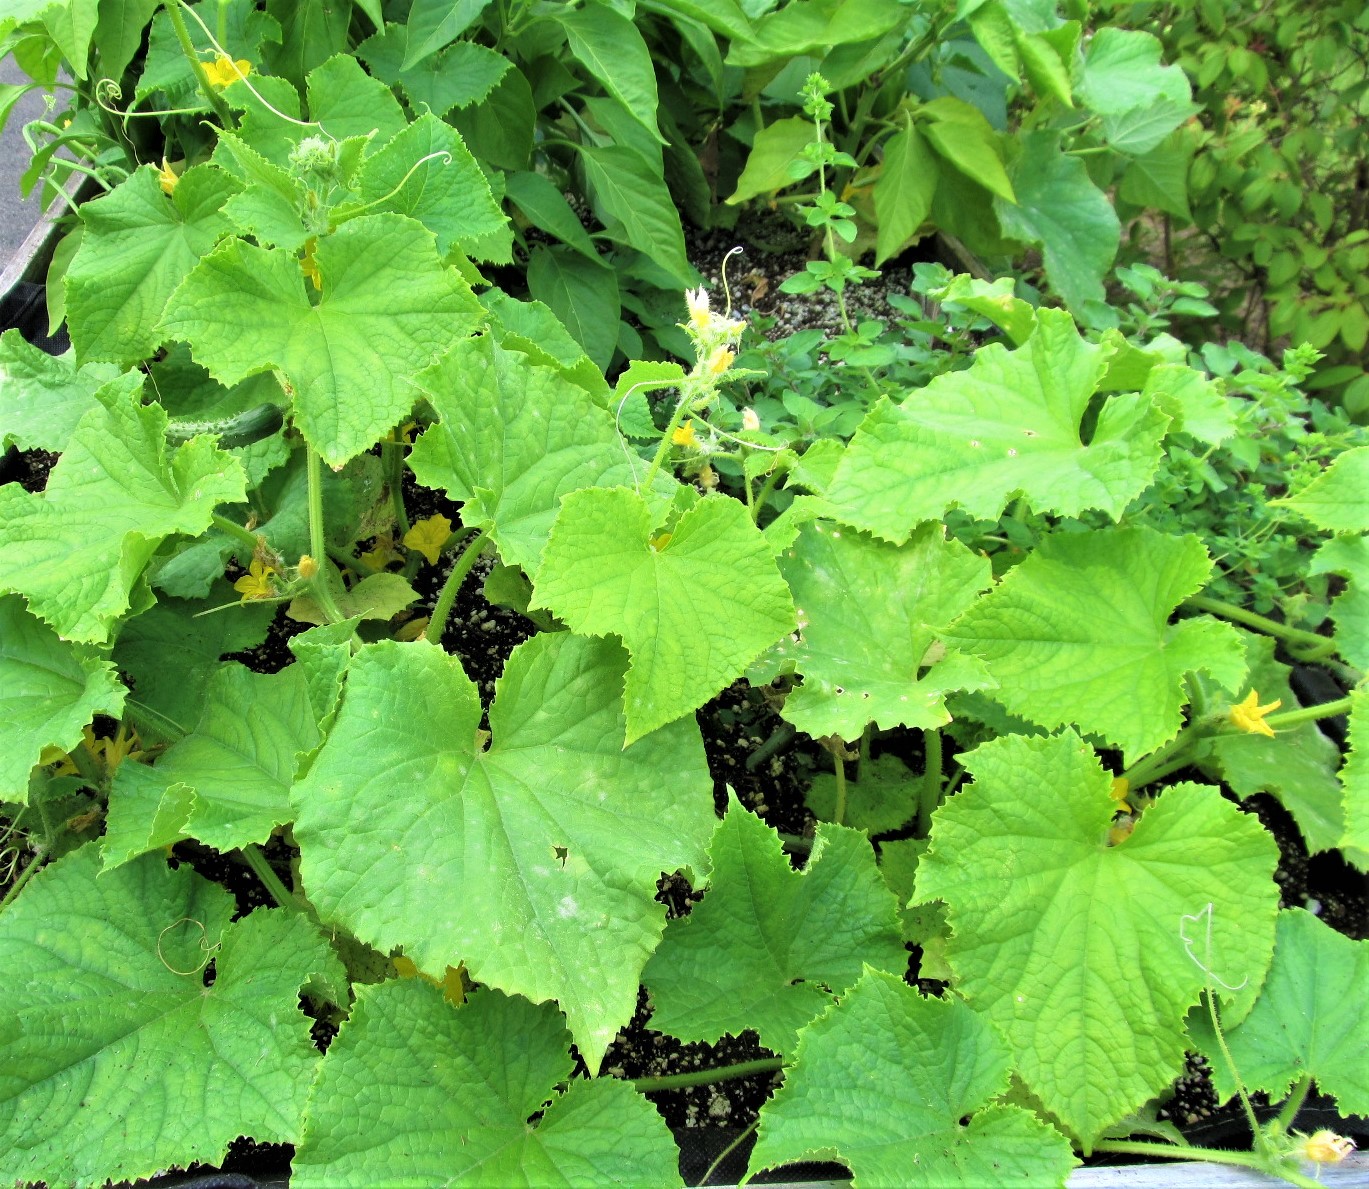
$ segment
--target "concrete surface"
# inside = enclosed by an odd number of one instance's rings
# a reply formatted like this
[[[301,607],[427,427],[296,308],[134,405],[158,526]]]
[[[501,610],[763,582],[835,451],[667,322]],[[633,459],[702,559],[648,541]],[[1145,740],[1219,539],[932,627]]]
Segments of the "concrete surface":
[[[0,138],[0,269],[20,245],[36,223],[41,213],[36,188],[34,196],[27,200],[21,200],[19,192],[19,178],[30,162],[30,154],[22,135],[23,126],[29,121],[42,115],[44,108],[43,93],[36,90],[25,95],[16,105]],[[0,82],[12,84],[26,82],[27,78],[11,59],[5,58],[0,64]]]

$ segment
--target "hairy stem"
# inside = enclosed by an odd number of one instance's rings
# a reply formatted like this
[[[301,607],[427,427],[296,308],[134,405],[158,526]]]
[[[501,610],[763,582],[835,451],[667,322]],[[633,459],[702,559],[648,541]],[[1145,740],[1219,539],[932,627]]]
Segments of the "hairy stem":
[[[836,785],[836,799],[833,814],[833,823],[841,826],[844,822],[847,800],[847,782],[845,770],[845,761],[839,750],[832,751]]]
[[[1285,1167],[1271,1167],[1270,1163],[1257,1154],[1141,1141],[1122,1141],[1104,1140],[1094,1144],[1093,1151],[1148,1156],[1179,1160],[1190,1160],[1246,1167],[1271,1173],[1305,1189],[1322,1189],[1320,1182]]]
[[[1338,716],[1346,713],[1350,710],[1353,700],[1350,695],[1337,700],[1269,715],[1264,721],[1273,729],[1284,729],[1300,725],[1305,722]]]
[[[1185,600],[1183,605],[1196,610],[1205,611],[1225,619],[1245,625],[1263,633],[1289,642],[1320,649],[1330,643],[1325,636],[1299,629],[1247,610],[1237,605],[1203,596],[1194,596]]]
[[[435,604],[424,636],[430,643],[440,646],[441,638],[460,586],[475,563],[488,538],[482,530],[469,544],[448,573]]]
[[[310,553],[319,568],[311,583],[311,590],[329,623],[337,623],[345,619],[335,599],[331,580],[339,576],[328,556],[324,527],[321,458],[313,446],[306,443],[306,467],[307,471]]]
[[[293,912],[301,912],[301,905],[294,893],[289,890],[271,866],[265,856],[257,845],[249,843],[239,849],[239,853],[279,906]]]
[[[165,0],[163,7],[166,11],[183,53],[190,65],[200,89],[225,128],[231,128],[235,126],[231,110],[210,82],[192,42],[180,8],[179,0]]]
[[[917,836],[921,838],[929,837],[932,814],[940,803],[943,783],[943,743],[940,729],[930,728],[922,731],[924,747],[924,772],[920,790],[917,820]]]
[[[43,864],[46,853],[46,849],[40,846],[35,849],[36,853],[5,894],[0,900],[0,913],[2,913],[19,894],[29,880]]]
[[[212,524],[222,532],[232,537],[242,546],[254,552],[260,542],[258,537],[242,526],[227,518],[217,514],[212,514]]]
[[[402,446],[400,442],[393,440],[383,440],[381,444],[381,457],[387,485],[390,495],[392,511],[401,537],[409,532],[411,526],[404,503],[402,479],[403,471]]]
[[[779,1071],[784,1067],[783,1057],[757,1059],[708,1070],[701,1070],[673,1075],[633,1079],[633,1085],[639,1091],[645,1093],[685,1088]]]

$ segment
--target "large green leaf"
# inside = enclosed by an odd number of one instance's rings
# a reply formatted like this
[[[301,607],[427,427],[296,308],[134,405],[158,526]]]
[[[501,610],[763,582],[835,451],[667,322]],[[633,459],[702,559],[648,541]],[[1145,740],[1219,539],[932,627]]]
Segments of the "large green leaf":
[[[65,448],[68,437],[82,416],[95,405],[94,392],[103,384],[118,376],[118,368],[106,363],[88,364],[78,368],[70,352],[55,357],[26,342],[18,329],[8,329],[0,337],[0,451],[13,445],[24,451],[34,448],[60,452]]]
[[[404,69],[410,69],[421,60],[452,42],[469,28],[488,5],[491,0],[415,0],[410,9],[407,25],[408,45],[403,65]]]
[[[1369,941],[1349,939],[1304,910],[1294,909],[1279,913],[1273,962],[1254,1008],[1237,1027],[1225,1029],[1230,1056],[1247,1091],[1264,1091],[1272,1102],[1282,1101],[1303,1077],[1314,1077],[1319,1091],[1335,1097],[1341,1115],[1359,1115],[1369,1111],[1369,1067],[1364,1058],[1369,1049],[1369,1003],[1363,991],[1369,984]],[[1214,1080],[1222,1099],[1235,1095],[1237,1083],[1204,1013],[1195,1020],[1194,1034],[1211,1064]]]
[[[51,629],[30,615],[17,595],[0,596],[0,801],[26,802],[29,775],[47,745],[69,752],[81,742],[83,729],[99,713],[119,716],[126,692],[113,666],[89,646],[64,643]]]
[[[349,137],[374,135],[373,144],[382,144],[405,129],[407,120],[399,103],[385,84],[369,76],[351,53],[338,53],[310,71],[307,84],[308,106],[311,118],[321,124],[328,135],[340,141]],[[299,129],[292,129],[290,135],[291,141],[299,139]]]
[[[1296,495],[1270,502],[1292,508],[1320,528],[1335,533],[1369,533],[1369,446],[1362,446],[1339,455],[1330,467]]]
[[[838,1159],[853,1171],[853,1187],[889,1185],[949,1189],[1008,1184],[1036,1187],[1060,1186],[1076,1160],[1062,1135],[1019,1106],[990,1106],[989,1102],[1008,1087],[1009,1059],[1000,1039],[983,1019],[959,1000],[926,998],[891,974],[870,969],[841,1003],[801,1032],[797,1063],[776,1095],[761,1109],[759,1136],[748,1165],[752,1172],[809,1159]]]
[[[455,1184],[503,1189],[507,1186],[679,1185],[677,1150],[663,1120],[643,1097],[618,1079],[573,1080],[563,1093],[555,1090],[572,1075],[567,1033],[556,1011],[483,989],[454,1011],[436,988],[414,979],[358,988],[357,1002],[327,1054],[310,1097],[306,1136],[293,1160],[292,1184],[302,1189],[330,1189],[338,1185],[400,1185]]]
[[[765,13],[754,25],[749,38],[732,42],[726,63],[736,66],[759,66],[809,54],[824,55],[836,46],[880,38],[910,18],[910,9],[896,0],[795,0]],[[749,13],[761,13],[769,6],[744,3],[743,8]]]
[[[926,118],[917,127],[936,153],[968,178],[987,189],[1001,200],[1009,203],[1017,201],[1013,184],[1004,167],[998,136],[979,109],[961,99],[946,95],[925,105],[920,112]]]
[[[1016,203],[997,198],[994,204],[1005,235],[1041,246],[1047,280],[1070,308],[1077,312],[1089,302],[1105,300],[1104,278],[1114,261],[1120,241],[1120,223],[1108,197],[1092,182],[1083,161],[1060,150],[1058,132],[1038,131],[1022,135],[1021,153],[1012,175]]]
[[[112,656],[121,671],[132,679],[132,698],[138,707],[167,722],[165,731],[158,736],[169,742],[193,730],[203,700],[204,692],[223,655],[255,647],[265,638],[276,609],[272,604],[246,603],[219,614],[201,615],[203,611],[241,598],[226,582],[221,582],[203,603],[167,597],[122,626]]]
[[[418,439],[408,461],[419,481],[463,502],[462,523],[489,531],[505,561],[533,572],[537,566],[563,495],[580,488],[631,482],[647,465],[625,449],[610,413],[553,368],[534,363],[522,352],[504,350],[489,336],[461,341],[415,381],[441,419]]]
[[[603,147],[580,146],[580,156],[593,203],[613,234],[648,257],[682,287],[695,283],[697,275],[687,259],[679,213],[664,182],[648,161],[630,148],[615,145]]]
[[[915,902],[945,901],[951,930],[945,951],[961,992],[1003,1032],[1015,1057],[1015,1070],[1033,1094],[1089,1148],[1102,1131],[1166,1086],[1183,1066],[1185,1044],[1184,1017],[1209,981],[1199,961],[1219,978],[1218,991],[1236,1017],[1249,1009],[1271,959],[1278,899],[1276,843],[1260,825],[1208,786],[1181,784],[1165,790],[1118,845],[1108,842],[1116,804],[1111,795],[1112,777],[1073,732],[1046,738],[1003,736],[960,758],[976,779],[934,814],[930,848],[918,865]],[[1211,936],[1202,953],[1191,955],[1191,940]],[[1192,919],[1210,908],[1210,933]]]
[[[1089,38],[1078,91],[1086,103],[1096,114],[1113,115],[1148,107],[1161,97],[1177,102],[1187,102],[1191,95],[1189,80],[1181,66],[1161,64],[1162,44],[1151,33],[1105,26]]]
[[[279,46],[264,47],[266,60],[273,73],[285,76],[297,88],[302,88],[307,75],[316,67],[346,48],[352,5],[331,0],[267,0],[267,10],[280,24],[281,38]]]
[[[1134,158],[1126,168],[1118,192],[1121,198],[1137,206],[1152,207],[1182,219],[1187,223],[1193,222],[1189,201],[1188,174],[1194,155],[1194,142],[1180,133],[1175,133],[1147,152]]]
[[[406,26],[390,24],[358,46],[356,51],[375,77],[388,84],[400,87],[414,111],[426,106],[435,116],[442,117],[454,108],[461,108],[482,102],[511,66],[510,61],[499,53],[475,42],[462,41],[420,59],[411,67],[405,67],[410,30]]]
[[[551,310],[599,369],[608,367],[617,346],[621,308],[617,275],[611,267],[567,248],[538,244],[532,250],[527,272],[528,287],[532,296]]]
[[[978,659],[957,653],[935,659],[927,655],[940,634],[990,583],[990,563],[958,542],[948,541],[942,525],[923,524],[903,546],[896,546],[823,522],[808,523],[778,561],[792,593],[800,626],[796,638],[779,641],[768,655],[803,675],[803,684],[787,695],[782,716],[814,738],[835,734],[854,740],[871,721],[885,730],[896,726],[935,727],[950,721],[943,695],[953,689],[982,688],[989,683]]]
[[[561,7],[552,14],[565,30],[571,53],[658,143],[665,143],[658,130],[656,116],[658,101],[657,85],[651,53],[633,21],[606,4],[589,3],[576,7]]]
[[[291,385],[296,423],[329,465],[339,466],[371,446],[409,411],[417,395],[411,379],[457,338],[474,329],[481,317],[480,306],[455,272],[440,266],[431,232],[402,215],[384,214],[358,217],[318,242],[315,256],[324,284],[317,305],[311,303],[296,255],[230,240],[200,263],[172,297],[163,325],[166,332],[190,343],[195,357],[219,382],[230,385],[252,374],[279,368]]]
[[[140,168],[108,195],[81,205],[84,234],[65,276],[69,327],[77,361],[105,360],[124,365],[136,364],[152,353],[164,338],[157,326],[171,294],[201,257],[234,228],[220,208],[242,186],[231,174],[207,164],[186,170],[170,198],[162,192],[155,167]]]
[[[726,201],[730,204],[739,204],[760,195],[774,192],[792,185],[813,169],[803,170],[802,149],[815,142],[815,129],[812,121],[798,115],[776,120],[757,132],[735,191]]]
[[[1369,535],[1342,535],[1322,543],[1314,555],[1309,569],[1310,573],[1337,573],[1347,578],[1347,586],[1331,601],[1330,616],[1336,627],[1335,638],[1341,659],[1362,670],[1369,670]]]
[[[792,600],[767,544],[742,504],[724,496],[704,497],[664,534],[658,529],[648,502],[631,490],[598,488],[573,492],[564,497],[535,582],[533,605],[553,611],[577,633],[620,636],[633,659],[626,680],[626,735],[628,744],[690,713],[739,677],[758,655],[796,625]]]
[[[1024,345],[1011,352],[998,343],[979,349],[969,370],[941,375],[898,405],[883,397],[861,424],[839,466],[826,497],[842,521],[900,543],[919,520],[940,520],[947,509],[957,505],[978,518],[996,519],[1013,495],[1022,494],[1038,509],[1069,516],[1097,507],[1116,519],[1150,481],[1158,465],[1168,418],[1135,393],[1110,397],[1103,405],[1086,443],[1081,428],[1112,354],[1109,348],[1084,342],[1067,313],[1046,308],[1037,313],[1036,328]]]
[[[1307,722],[1277,731],[1273,737],[1247,732],[1213,736],[1198,757],[1198,764],[1206,773],[1223,780],[1242,799],[1263,791],[1274,795],[1293,817],[1310,852],[1317,853],[1340,845],[1344,827],[1341,784],[1336,775],[1341,751],[1314,722]],[[1229,694],[1218,689],[1213,681],[1199,676],[1199,687],[1209,701],[1237,703],[1253,690],[1259,703],[1281,701],[1284,710],[1298,709],[1299,703],[1289,683],[1290,668],[1274,659],[1274,639],[1245,633],[1244,637],[1249,674],[1238,690]]]
[[[998,686],[991,695],[1011,712],[1048,728],[1072,724],[1085,733],[1096,733],[1122,748],[1129,760],[1156,748],[1177,734],[1182,721],[1184,674],[1204,669],[1225,689],[1234,689],[1245,674],[1244,648],[1236,629],[1208,617],[1189,618],[1171,626],[1167,621],[1180,602],[1202,587],[1211,571],[1211,561],[1196,537],[1172,537],[1141,527],[1053,534],[959,620],[947,637],[984,659]]]
[[[508,221],[493,198],[485,175],[453,128],[429,112],[416,120],[363,162],[355,187],[358,198],[369,207],[410,216],[425,225],[436,236],[438,253],[445,257],[453,244],[474,257],[484,259],[481,241],[508,231]]]
[[[1340,844],[1347,856],[1362,870],[1369,870],[1369,690],[1361,688],[1352,695],[1352,705],[1349,717],[1349,753],[1341,772],[1344,794],[1345,832]]]
[[[885,142],[882,167],[871,192],[877,218],[876,266],[895,254],[917,234],[930,212],[939,172],[934,154],[930,151],[926,139],[909,117],[905,117],[904,126]]]
[[[97,406],[80,419],[42,494],[30,494],[13,483],[0,489],[0,590],[24,594],[31,610],[69,639],[90,642],[107,640],[114,620],[128,609],[134,585],[163,539],[178,533],[194,536],[206,530],[216,505],[244,499],[244,475],[238,462],[203,436],[172,450],[165,442],[166,414],[157,406],[139,406],[133,396],[110,391],[113,384],[95,394]]]
[[[262,910],[232,924],[233,898],[184,867],[174,871],[152,856],[99,876],[97,848],[87,846],[42,871],[0,919],[0,1043],[6,1057],[0,1073],[0,1180],[90,1186],[134,1180],[195,1161],[218,1164],[233,1139],[243,1134],[265,1142],[298,1142],[305,1098],[319,1058],[297,999],[303,984],[318,975],[334,987],[343,981],[339,963],[304,916]],[[216,977],[208,987],[202,971],[212,960]]]
[[[274,828],[293,819],[288,793],[295,776],[297,756],[315,747],[320,737],[301,668],[294,664],[275,674],[256,674],[236,662],[221,665],[204,688],[202,708],[195,728],[158,758],[153,771],[165,791],[177,785],[194,791],[195,805],[182,829],[187,834],[223,852],[267,840]],[[124,776],[136,766],[124,764],[116,774],[111,793],[111,805],[118,801]],[[148,785],[144,773],[137,773],[143,795]]]
[[[588,1065],[595,1069],[613,1035],[633,1014],[640,970],[659,939],[665,913],[652,899],[661,872],[700,867],[712,817],[710,784],[696,725],[682,722],[624,750],[621,685],[625,660],[617,646],[558,633],[538,636],[515,651],[504,669],[489,716],[492,743],[481,751],[479,698],[457,659],[426,643],[369,645],[353,660],[333,731],[294,796],[304,884],[321,914],[383,951],[400,944],[420,968],[437,973],[461,961],[481,983],[538,1001],[557,999]]]
[[[868,839],[858,831],[821,823],[808,863],[800,874],[792,869],[775,832],[733,800],[711,843],[709,890],[687,917],[672,921],[642,976],[653,1003],[652,1027],[682,1039],[711,1041],[752,1028],[764,1046],[780,1054],[792,1054],[800,1030],[860,978],[863,964],[900,976],[907,968],[896,903],[880,877]]]

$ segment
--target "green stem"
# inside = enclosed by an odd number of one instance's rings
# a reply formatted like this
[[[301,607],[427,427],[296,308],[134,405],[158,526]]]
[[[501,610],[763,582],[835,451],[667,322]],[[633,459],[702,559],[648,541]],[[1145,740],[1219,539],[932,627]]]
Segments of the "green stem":
[[[258,537],[242,526],[227,518],[217,514],[211,514],[212,524],[222,532],[234,538],[244,547],[255,553],[260,541]]]
[[[758,523],[760,513],[782,477],[786,473],[786,469],[777,464],[767,476],[755,500],[753,508],[753,523]]]
[[[1128,788],[1135,789],[1156,779],[1156,775],[1181,751],[1186,751],[1200,736],[1195,725],[1192,724],[1179,732],[1173,740],[1142,759],[1121,774],[1128,783]]]
[[[1290,1131],[1310,1091],[1313,1080],[1311,1076],[1305,1074],[1295,1087],[1292,1093],[1282,1109],[1277,1121],[1278,1125],[1285,1135]]]
[[[917,826],[917,835],[922,838],[929,837],[932,814],[940,803],[943,779],[943,743],[940,729],[929,728],[922,731],[924,747],[924,773],[920,789]]]
[[[0,914],[17,897],[30,878],[42,865],[46,852],[44,848],[38,847],[32,859],[0,900]]]
[[[722,1081],[742,1078],[764,1073],[777,1072],[784,1068],[783,1057],[757,1059],[709,1070],[700,1070],[681,1074],[633,1079],[633,1085],[640,1092],[646,1093],[687,1088]]]
[[[1224,1060],[1235,1082],[1240,1101],[1254,1140],[1263,1155],[1268,1159],[1272,1154],[1269,1149],[1268,1140],[1260,1126],[1246,1090],[1233,1059],[1221,1026],[1212,985],[1212,975],[1208,969],[1206,991],[1209,1013],[1216,1038]]]
[[[257,845],[249,843],[239,849],[239,853],[279,906],[293,912],[301,912],[301,905],[298,898],[286,886],[271,866]]]
[[[387,440],[381,442],[381,458],[391,499],[392,513],[398,526],[400,538],[409,532],[411,526],[403,500],[402,471],[402,450],[399,442]]]
[[[321,459],[314,447],[306,442],[307,495],[310,542],[310,555],[318,567],[317,572],[311,583],[311,590],[329,622],[336,623],[345,619],[335,599],[331,580],[339,576],[328,556],[324,527]]]
[[[707,1186],[715,1172],[727,1157],[750,1135],[759,1127],[760,1119],[758,1115],[732,1142],[725,1147],[708,1167],[698,1182],[699,1186]]]
[[[164,0],[163,7],[166,11],[183,53],[190,65],[200,89],[225,128],[235,127],[231,111],[210,82],[193,44],[181,13],[179,0]]]
[[[1252,628],[1265,634],[1313,648],[1323,648],[1328,642],[1326,637],[1287,625],[1250,611],[1237,605],[1203,596],[1193,596],[1184,601],[1183,606],[1207,612]]]
[[[1300,725],[1306,722],[1329,718],[1348,713],[1353,703],[1351,695],[1329,702],[1268,715],[1264,721],[1273,729],[1283,729]]]
[[[790,723],[782,722],[760,746],[746,758],[745,766],[748,771],[753,771],[791,741],[796,736],[796,728]]]
[[[675,408],[670,421],[663,434],[641,490],[648,493],[652,490],[652,485],[673,443],[673,434],[680,424],[686,410],[692,403],[694,391],[687,379],[681,387],[681,396]]]
[[[68,754],[79,774],[91,788],[102,791],[105,787],[102,769],[87,750],[83,742],[72,749]]]
[[[447,575],[431,614],[425,637],[433,645],[439,646],[459,588],[477,559],[487,540],[487,534],[482,531],[476,535],[455,563]]]
[[[174,742],[183,738],[190,733],[188,729],[160,712],[128,696],[124,702],[123,717],[130,722],[144,739],[150,741],[162,737]]]
[[[1239,1152],[1194,1147],[1187,1145],[1172,1145],[1142,1141],[1118,1141],[1104,1140],[1093,1145],[1093,1151],[1148,1156],[1180,1160],[1189,1160],[1246,1167],[1275,1175],[1305,1189],[1323,1189],[1320,1183],[1280,1164],[1275,1164],[1254,1153]]]
[[[847,783],[845,771],[845,761],[840,751],[835,750],[831,753],[833,757],[836,787],[836,798],[832,822],[837,825],[843,825],[847,800]],[[836,747],[842,747],[839,740]]]

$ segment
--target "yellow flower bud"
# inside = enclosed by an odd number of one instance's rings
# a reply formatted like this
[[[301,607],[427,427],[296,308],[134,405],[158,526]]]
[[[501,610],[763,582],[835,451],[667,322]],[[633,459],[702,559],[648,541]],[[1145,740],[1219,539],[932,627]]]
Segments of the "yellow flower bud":
[[[301,579],[309,580],[316,576],[318,572],[318,563],[309,555],[302,555],[298,564],[298,572]]]
[[[754,409],[747,407],[742,410],[742,422],[743,430],[753,432],[759,431],[761,427],[759,416]]]
[[[712,376],[719,376],[730,367],[736,355],[725,347],[718,347],[710,355],[705,365],[705,371]]]
[[[158,181],[163,193],[169,196],[173,194],[180,177],[172,170],[166,157],[164,155],[158,174]]]

